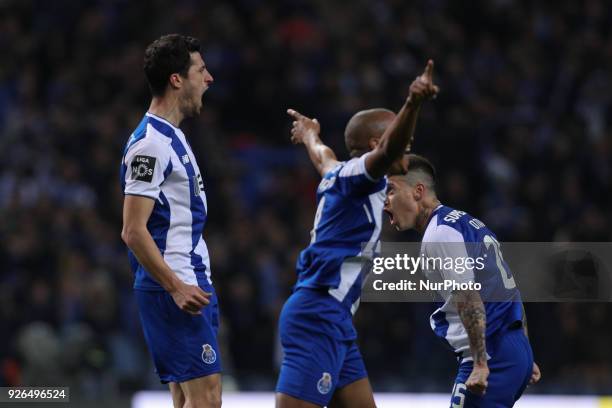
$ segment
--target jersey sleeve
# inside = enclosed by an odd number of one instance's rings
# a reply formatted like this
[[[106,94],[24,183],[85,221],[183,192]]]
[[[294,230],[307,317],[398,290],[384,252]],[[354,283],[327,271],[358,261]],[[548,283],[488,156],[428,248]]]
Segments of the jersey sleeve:
[[[137,195],[147,197],[155,200],[159,197],[160,187],[170,172],[172,167],[169,148],[161,142],[146,138],[131,146],[124,157],[124,165],[127,167],[124,175],[124,195]]]
[[[385,178],[375,179],[369,175],[365,166],[365,159],[371,153],[368,153],[360,157],[353,159],[345,163],[339,172],[336,181],[341,191],[346,195],[367,195],[379,191],[384,188],[386,183],[384,179]]]
[[[435,265],[436,269],[440,271],[443,279],[452,280],[459,283],[468,283],[474,281],[474,264],[470,260],[463,235],[457,230],[449,226],[443,224],[438,226],[434,232],[428,237],[428,241],[424,243],[426,250],[426,254],[429,265]]]

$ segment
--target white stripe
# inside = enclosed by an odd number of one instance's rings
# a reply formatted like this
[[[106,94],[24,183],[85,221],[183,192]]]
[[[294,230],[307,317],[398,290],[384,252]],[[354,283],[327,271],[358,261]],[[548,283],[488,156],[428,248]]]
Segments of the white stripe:
[[[210,259],[208,249],[206,243],[200,234],[199,240],[194,249],[194,253],[198,255],[202,258],[202,262],[206,267],[206,271],[205,273],[209,284],[212,284],[210,263]],[[202,176],[194,154],[186,140],[185,135],[181,132],[177,132],[178,136],[182,143],[186,151],[196,175]],[[206,215],[208,210],[207,205],[207,199],[203,188],[200,192],[200,197],[203,202],[204,208]],[[194,183],[198,183],[198,180],[194,180]]]
[[[373,211],[375,227],[369,240],[365,247],[359,254],[359,256],[373,257],[376,250],[377,250],[379,243],[378,241],[382,227],[382,220],[385,195],[385,191],[384,189],[376,193],[370,194],[369,198]],[[351,307],[351,313],[355,315],[360,303],[360,296],[353,304]],[[363,205],[370,222],[372,222],[366,203]],[[355,280],[351,281],[351,285]],[[364,283],[365,281],[365,275],[364,277]],[[361,271],[360,267],[359,274]],[[346,296],[345,292],[344,296]]]
[[[206,275],[208,282],[212,285],[211,273],[210,262],[209,254],[207,246],[203,238],[201,236],[194,252],[202,258],[202,262],[206,267]]]
[[[191,262],[191,257],[189,253],[192,247],[192,216],[189,201],[185,202],[192,194],[189,187],[188,176],[176,153],[172,149],[171,158],[174,169],[166,181],[161,187],[170,205],[170,225],[168,231],[166,242],[166,249],[164,253],[164,259],[169,266],[184,283],[197,285],[197,280]]]
[[[358,308],[360,304],[360,296],[353,304],[351,307],[351,314],[354,315]]]
[[[341,303],[348,293],[348,292],[358,277],[361,272],[362,267],[362,263],[359,261],[354,259],[352,260],[349,258],[342,263],[340,272],[341,276],[340,283],[338,288],[330,288],[328,293]]]
[[[349,160],[342,168],[339,173],[339,177],[349,177],[353,176],[362,175],[365,173],[364,156],[360,157]]]
[[[366,204],[364,202],[363,207],[364,209],[368,219],[369,223],[372,223],[372,218],[370,214]]]
[[[385,195],[385,191],[384,189],[380,191],[369,195],[369,199],[373,210],[373,215],[374,219],[375,227],[371,236],[368,242],[363,250],[358,254],[361,256],[372,257],[376,248],[379,238],[382,227],[382,220],[384,203]]]

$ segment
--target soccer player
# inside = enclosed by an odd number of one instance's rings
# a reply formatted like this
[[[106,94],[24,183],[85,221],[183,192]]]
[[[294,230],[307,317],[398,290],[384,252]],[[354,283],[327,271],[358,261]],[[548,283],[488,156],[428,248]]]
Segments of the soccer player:
[[[310,244],[301,254],[297,262],[297,282],[281,313],[279,327],[284,356],[277,386],[277,408],[300,408],[326,406],[335,407],[369,408],[375,406],[371,388],[356,341],[356,334],[351,317],[357,308],[361,290],[361,269],[362,243],[378,241],[381,227],[386,172],[404,153],[412,138],[419,109],[423,101],[434,96],[438,91],[432,80],[433,62],[429,61],[423,74],[411,84],[409,95],[398,114],[382,109],[375,109],[359,112],[350,119],[345,129],[345,141],[352,160],[340,163],[331,149],[322,143],[319,137],[320,126],[316,119],[310,119],[292,110],[287,111],[293,117],[292,142],[304,144],[315,167],[322,177],[317,193],[318,204]]]
[[[421,253],[428,259],[464,259],[462,270],[445,269],[449,264],[432,263],[422,270],[427,279],[435,281],[449,280],[466,285],[477,283],[482,285],[481,290],[438,291],[445,302],[431,315],[430,322],[435,334],[449,344],[458,357],[459,367],[451,399],[451,407],[512,407],[527,385],[539,381],[541,372],[534,361],[527,335],[526,319],[519,293],[509,268],[503,259],[496,236],[484,223],[464,212],[442,205],[436,196],[435,187],[436,174],[433,165],[423,157],[411,154],[406,157],[408,164],[406,173],[389,176],[384,211],[388,214],[391,224],[398,230],[415,229],[423,234]],[[480,258],[480,263],[465,262],[469,258],[475,259]],[[482,298],[496,300],[483,302]]]
[[[158,374],[162,383],[168,383],[175,408],[221,407],[221,364],[217,340],[219,319],[217,301],[211,278],[209,255],[202,234],[207,215],[207,205],[201,173],[194,155],[185,135],[179,128],[183,119],[198,115],[202,107],[202,97],[213,81],[201,56],[199,40],[191,37],[173,34],[160,37],[145,50],[144,71],[153,97],[148,111],[127,142],[122,159],[121,176],[124,195],[122,240],[127,244],[130,263],[135,275],[134,293],[138,304],[144,334]]]

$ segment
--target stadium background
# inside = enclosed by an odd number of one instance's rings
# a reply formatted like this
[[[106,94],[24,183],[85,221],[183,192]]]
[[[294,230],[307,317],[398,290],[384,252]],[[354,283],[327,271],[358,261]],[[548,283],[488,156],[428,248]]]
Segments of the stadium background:
[[[203,56],[216,82],[206,95],[202,116],[183,125],[203,169],[209,204],[209,217],[205,232],[212,259],[213,280],[221,298],[224,381],[228,389],[272,391],[279,359],[275,320],[295,278],[294,265],[298,252],[308,241],[314,215],[314,193],[318,180],[303,148],[290,145],[288,106],[320,119],[323,139],[346,159],[341,132],[347,120],[355,111],[373,106],[398,110],[412,80],[431,56],[436,62],[436,79],[443,93],[422,109],[414,150],[431,158],[440,173],[439,194],[444,203],[476,214],[496,232],[501,241],[610,241],[611,195],[612,11],[605,1],[559,1],[553,5],[511,0],[406,2],[401,0],[335,1],[179,1],[170,6],[165,1],[0,1],[0,349],[0,384],[5,385],[70,385],[72,393],[92,402],[127,397],[139,389],[160,389],[145,347],[131,288],[132,276],[120,237],[122,196],[118,176],[122,147],[148,106],[149,96],[141,66],[144,47],[162,33],[179,32],[196,36],[203,41]],[[558,304],[527,304],[532,345],[543,372],[543,381],[529,393],[612,394],[612,306],[608,304]],[[435,339],[428,326],[429,304],[362,304],[356,319],[363,353],[375,391],[450,392],[455,365],[452,356]],[[385,240],[415,240],[416,236],[385,231]]]

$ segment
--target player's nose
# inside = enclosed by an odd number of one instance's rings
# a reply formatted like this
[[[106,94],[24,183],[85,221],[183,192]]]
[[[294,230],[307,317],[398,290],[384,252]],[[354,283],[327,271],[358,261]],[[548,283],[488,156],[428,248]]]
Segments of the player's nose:
[[[214,81],[214,79],[210,73],[211,72],[206,71],[204,79],[206,84],[208,85],[213,83]]]

